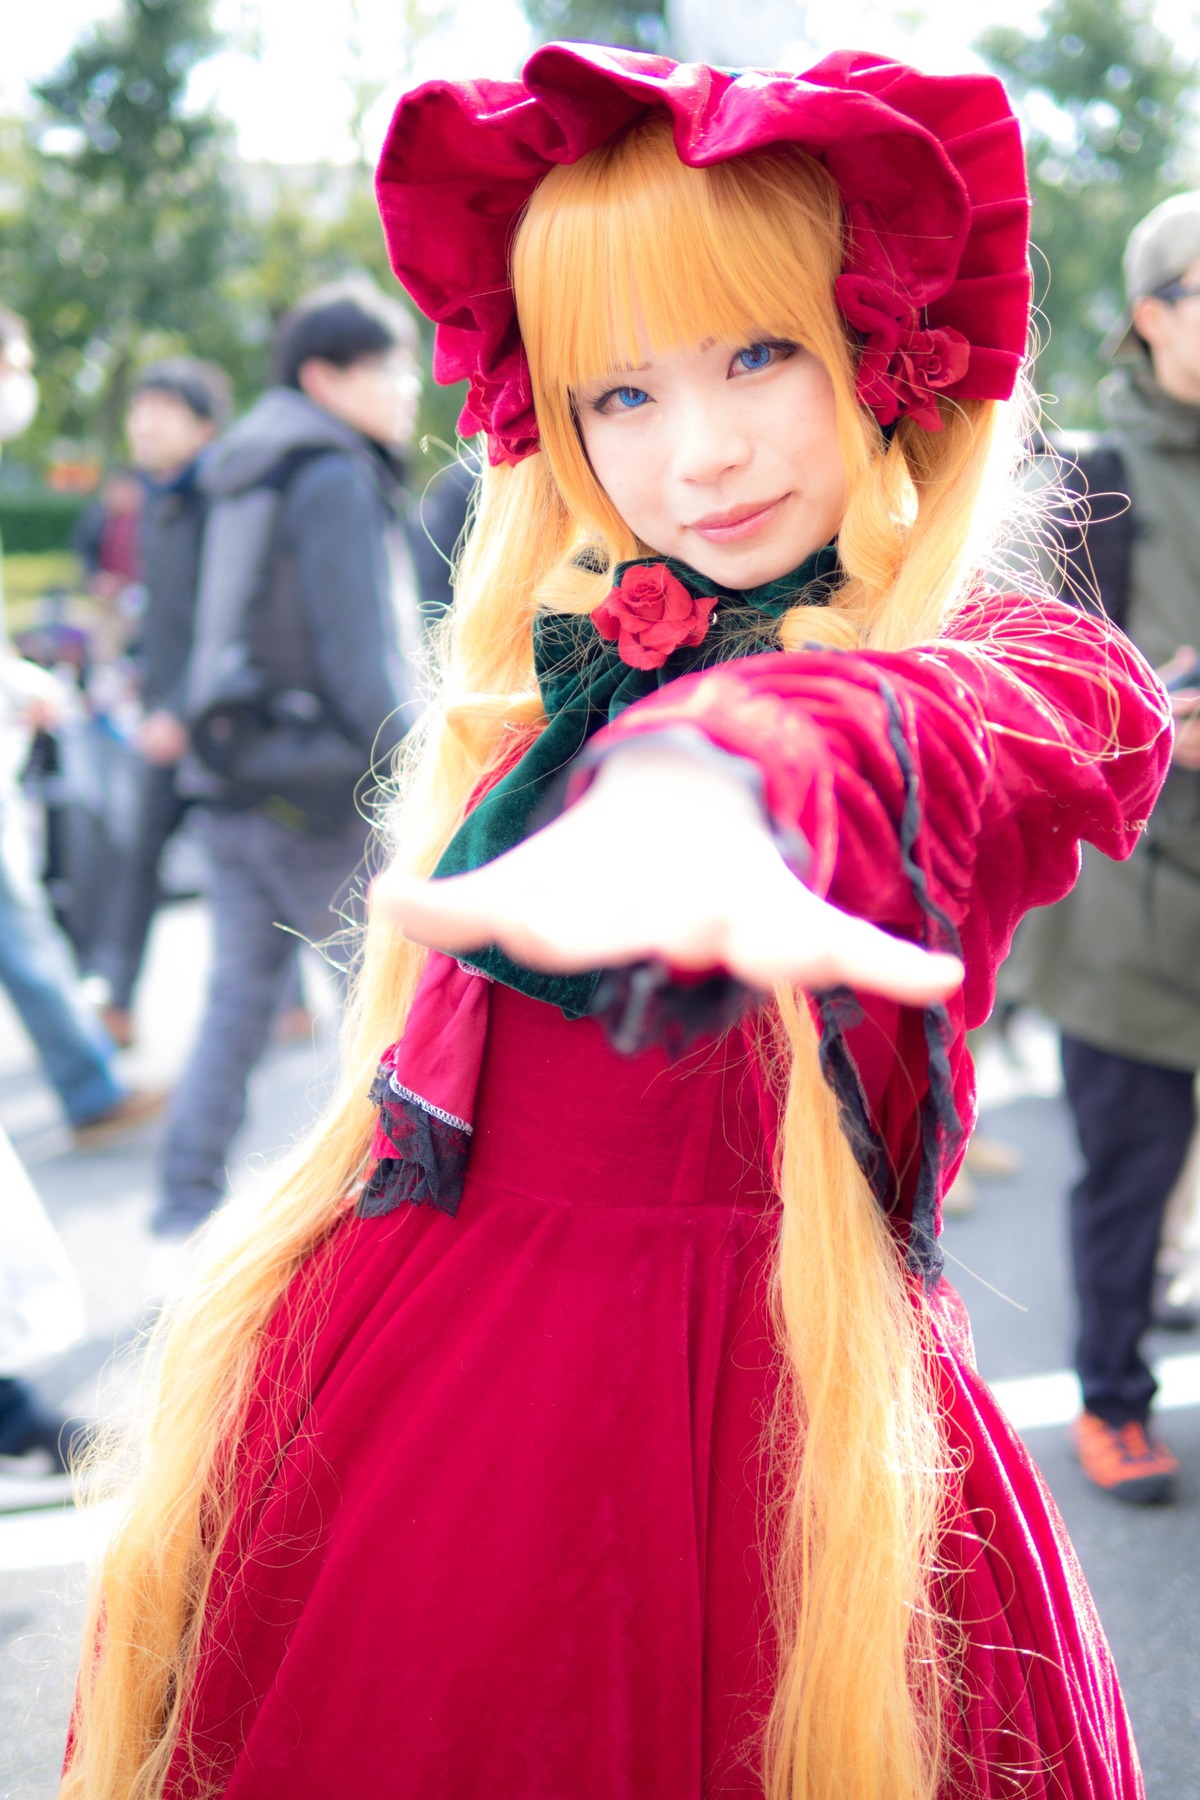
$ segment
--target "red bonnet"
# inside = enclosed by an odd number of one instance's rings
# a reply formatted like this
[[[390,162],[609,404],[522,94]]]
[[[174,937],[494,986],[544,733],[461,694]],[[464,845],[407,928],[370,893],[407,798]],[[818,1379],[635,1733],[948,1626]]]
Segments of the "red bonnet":
[[[846,225],[846,257],[837,300],[863,341],[859,395],[884,425],[906,412],[937,428],[932,389],[958,398],[1007,398],[1025,350],[1030,296],[1027,183],[1019,130],[999,81],[983,74],[938,78],[863,53],[837,52],[803,75],[753,69],[740,74],[592,44],[550,44],[532,54],[519,81],[429,82],[401,98],[378,166],[377,193],[393,268],[419,307],[436,323],[434,373],[438,382],[471,381],[459,429],[488,432],[490,460],[516,462],[539,447],[528,372],[516,322],[508,259],[516,224],[531,193],[553,165],[574,162],[623,130],[650,106],[668,111],[680,160],[697,168],[773,144],[796,144],[825,164],[840,189]]]

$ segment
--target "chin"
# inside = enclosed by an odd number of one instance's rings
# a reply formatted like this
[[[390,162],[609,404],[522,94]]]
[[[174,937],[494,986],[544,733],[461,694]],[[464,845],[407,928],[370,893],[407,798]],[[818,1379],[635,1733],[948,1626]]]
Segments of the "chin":
[[[729,587],[741,589],[759,587],[789,574],[826,541],[822,539],[812,544],[774,546],[749,544],[722,546],[704,545],[698,554],[685,558],[700,573]]]

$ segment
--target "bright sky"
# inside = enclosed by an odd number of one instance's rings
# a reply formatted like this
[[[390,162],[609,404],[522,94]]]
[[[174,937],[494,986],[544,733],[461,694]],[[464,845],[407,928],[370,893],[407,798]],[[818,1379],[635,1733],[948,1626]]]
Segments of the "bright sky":
[[[365,129],[372,151],[380,142],[396,98],[407,85],[433,76],[512,75],[533,43],[519,0],[326,0],[299,10],[295,0],[216,0],[216,21],[238,44],[196,72],[196,100],[214,99],[235,125],[242,153],[247,159],[301,162],[348,159],[353,152],[348,126],[355,80],[377,83],[381,90]],[[674,0],[682,29],[696,31],[701,54],[727,64],[773,61],[800,67],[829,50],[849,44],[899,56],[935,71],[978,66],[968,46],[986,24],[999,20],[1028,28],[1037,20],[1041,0],[910,0],[897,6],[882,0],[758,0],[733,6],[727,0]],[[113,0],[53,0],[51,5],[12,7],[5,21],[0,111],[25,111],[30,82],[51,71],[86,27],[114,10]],[[1155,0],[1155,18],[1181,48],[1200,54],[1200,0]],[[441,11],[445,21],[413,49],[405,44],[402,17]]]

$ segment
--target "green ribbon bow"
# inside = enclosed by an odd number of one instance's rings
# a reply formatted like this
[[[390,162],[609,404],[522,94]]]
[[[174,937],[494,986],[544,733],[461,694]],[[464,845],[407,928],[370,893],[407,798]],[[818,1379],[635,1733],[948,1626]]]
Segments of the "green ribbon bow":
[[[731,659],[777,649],[774,626],[793,605],[826,605],[840,575],[835,545],[826,545],[787,576],[753,589],[731,591],[673,558],[647,557],[619,564],[612,575],[615,587],[629,568],[665,565],[693,595],[718,600],[702,643],[672,652],[658,669],[635,669],[620,659],[616,643],[603,639],[588,615],[541,613],[533,625],[535,668],[548,725],[512,770],[480,801],[455,834],[435,869],[435,879],[460,874],[492,861],[531,834],[553,787],[590,738],[629,706],[681,676]],[[469,957],[471,965],[529,997],[558,1005],[569,1019],[588,1013],[600,972],[563,975],[524,968],[493,945]]]

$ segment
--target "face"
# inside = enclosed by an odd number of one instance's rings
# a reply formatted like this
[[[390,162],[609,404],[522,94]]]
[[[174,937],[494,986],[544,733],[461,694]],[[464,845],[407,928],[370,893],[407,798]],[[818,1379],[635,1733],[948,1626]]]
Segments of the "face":
[[[213,421],[199,417],[180,396],[166,390],[148,388],[133,395],[126,417],[126,431],[133,460],[138,467],[155,477],[165,477],[187,467],[216,433]]]
[[[1149,347],[1157,384],[1170,396],[1189,404],[1200,404],[1200,262],[1199,258],[1189,266],[1178,279],[1178,286],[1191,291],[1168,302],[1151,296],[1135,302],[1132,322]]]
[[[412,439],[420,390],[420,380],[412,351],[406,346],[398,346],[386,353],[364,357],[344,368],[320,358],[308,358],[299,371],[300,387],[311,399],[373,441],[396,449],[406,446]]]
[[[846,474],[837,438],[833,387],[823,365],[802,346],[765,337],[743,343],[715,342],[652,356],[636,369],[617,369],[582,387],[576,396],[580,433],[594,473],[626,525],[655,552],[679,558],[709,578],[738,590],[784,577],[837,533],[845,506]]]

